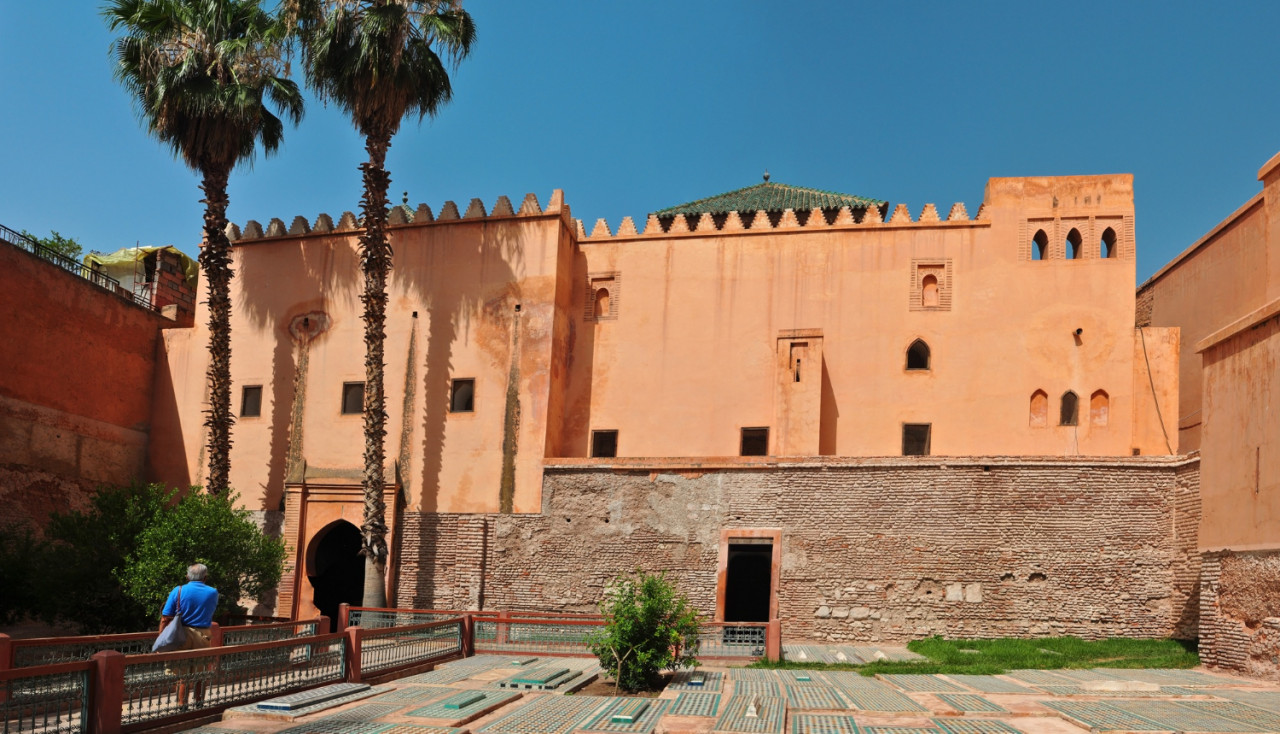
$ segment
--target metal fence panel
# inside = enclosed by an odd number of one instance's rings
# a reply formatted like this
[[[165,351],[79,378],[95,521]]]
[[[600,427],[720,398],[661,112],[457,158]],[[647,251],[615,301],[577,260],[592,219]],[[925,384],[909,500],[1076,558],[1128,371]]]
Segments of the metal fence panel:
[[[82,734],[88,730],[89,663],[73,665],[49,666],[63,670],[44,669],[31,671],[15,670],[0,678],[0,716],[5,734],[23,734],[27,732],[42,734]]]
[[[360,643],[360,666],[362,675],[461,654],[463,650],[463,621],[456,619],[450,623],[404,628],[362,629]]]

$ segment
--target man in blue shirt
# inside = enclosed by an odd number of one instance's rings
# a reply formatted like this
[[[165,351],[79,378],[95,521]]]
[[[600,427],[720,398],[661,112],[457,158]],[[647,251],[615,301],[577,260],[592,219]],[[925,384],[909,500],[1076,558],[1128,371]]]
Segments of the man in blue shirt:
[[[163,607],[160,627],[161,631],[179,615],[186,628],[185,642],[181,650],[192,650],[209,648],[211,644],[210,629],[218,601],[218,591],[204,583],[207,573],[207,566],[198,563],[190,565],[187,572],[188,583],[175,588],[169,595]],[[188,690],[188,678],[193,674],[208,668],[207,664],[182,664],[169,671],[181,678],[178,684],[178,698],[183,707],[187,706]],[[194,684],[196,703],[202,702],[204,691],[203,679]]]

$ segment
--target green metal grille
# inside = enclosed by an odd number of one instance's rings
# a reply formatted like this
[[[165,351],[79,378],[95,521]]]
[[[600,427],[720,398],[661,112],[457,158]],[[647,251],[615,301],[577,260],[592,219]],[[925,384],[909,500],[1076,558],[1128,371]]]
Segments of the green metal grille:
[[[462,654],[462,620],[437,626],[422,628],[390,628],[365,630],[361,637],[360,663],[362,672],[375,672],[445,657]]]
[[[348,624],[366,629],[410,626],[448,619],[456,619],[459,615],[453,613],[383,610],[350,609],[348,613]]]
[[[321,633],[318,627],[318,621],[312,620],[281,626],[276,625],[255,627],[242,627],[223,630],[223,646],[231,646],[278,641],[314,636]]]
[[[330,636],[303,642],[267,643],[270,647],[235,651],[219,648],[192,653],[172,653],[142,656],[136,660],[126,659],[122,723],[127,726],[162,719],[182,713],[243,703],[342,680],[344,673],[344,645],[341,636]]]
[[[0,715],[3,719],[3,733],[8,734],[22,734],[35,731],[41,734],[80,734],[87,730],[88,669],[85,665],[59,672],[48,671],[31,675],[23,675],[20,669],[0,680]]]
[[[588,639],[591,634],[600,629],[600,625],[584,624],[568,624],[560,620],[528,620],[520,621],[478,620],[474,623],[475,649],[491,652],[578,654],[591,655]]]
[[[765,655],[766,626],[725,625],[705,628],[699,632],[697,652],[700,657],[734,658],[759,658]]]
[[[42,642],[38,644],[16,641],[13,645],[13,668],[20,668],[89,660],[93,654],[103,651],[117,651],[126,655],[149,654],[158,632],[132,634],[82,638],[71,638],[68,642],[46,643]]]

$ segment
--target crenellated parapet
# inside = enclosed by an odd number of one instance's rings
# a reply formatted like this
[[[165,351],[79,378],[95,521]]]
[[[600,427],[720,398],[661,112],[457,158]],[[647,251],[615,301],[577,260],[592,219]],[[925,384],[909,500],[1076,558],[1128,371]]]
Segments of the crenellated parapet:
[[[951,225],[975,226],[974,222],[987,220],[985,208],[980,207],[977,217],[971,219],[964,204],[959,202],[951,206],[945,220],[934,203],[926,204],[916,218],[905,204],[898,204],[885,220],[879,207],[826,209],[818,208],[797,210],[785,209],[780,212],[760,210],[748,212],[731,211],[724,214],[701,213],[696,215],[649,215],[641,231],[631,217],[625,217],[614,231],[605,219],[597,219],[589,231],[581,220],[573,220],[579,239],[591,242],[610,239],[704,234],[709,232],[726,233],[853,228],[877,226],[891,229],[904,226],[921,227],[945,227]]]
[[[428,204],[422,203],[412,210],[407,204],[394,206],[388,210],[387,225],[391,228],[449,222],[531,217],[558,214],[568,215],[568,207],[564,204],[562,191],[558,189],[553,192],[545,210],[534,193],[525,194],[518,210],[514,209],[511,199],[504,195],[498,197],[491,211],[487,211],[484,202],[478,198],[471,199],[465,211],[461,213],[455,201],[444,201],[437,216]],[[362,228],[364,222],[352,212],[346,211],[341,213],[336,224],[328,213],[320,213],[312,224],[303,216],[295,216],[287,227],[282,218],[271,218],[265,228],[257,220],[250,220],[242,227],[229,222],[225,230],[229,241],[236,242],[325,234],[354,232]],[[636,235],[635,223],[628,217],[624,221],[618,235]],[[611,236],[606,225],[603,236]],[[579,236],[585,238],[585,232],[579,231]]]

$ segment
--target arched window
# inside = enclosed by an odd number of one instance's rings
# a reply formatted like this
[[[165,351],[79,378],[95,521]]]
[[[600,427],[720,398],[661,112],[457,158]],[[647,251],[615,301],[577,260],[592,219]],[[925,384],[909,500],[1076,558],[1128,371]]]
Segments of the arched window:
[[[925,307],[935,307],[939,306],[938,278],[934,275],[930,274],[924,277],[922,281],[922,305]]]
[[[922,340],[916,339],[909,347],[907,351],[907,362],[906,369],[911,370],[930,370],[930,349],[926,343]]]
[[[1102,258],[1111,258],[1115,256],[1116,252],[1116,241],[1117,239],[1115,231],[1109,227],[1105,229],[1102,235],[1100,244],[1101,248],[1100,250]]]
[[[595,292],[594,317],[600,319],[610,315],[610,295],[607,288],[600,288]]]
[[[1083,255],[1082,246],[1083,239],[1078,229],[1072,228],[1067,236],[1066,243],[1066,257],[1069,259],[1081,259]]]
[[[1062,396],[1061,400],[1060,421],[1060,425],[1067,426],[1073,426],[1078,425],[1078,395],[1072,391],[1067,391]]]
[[[1031,395],[1029,418],[1029,425],[1034,428],[1042,428],[1047,426],[1048,397],[1046,392],[1042,390],[1037,390]]]
[[[1091,395],[1090,406],[1090,421],[1093,426],[1107,426],[1109,419],[1109,397],[1107,392],[1101,389],[1096,391]]]
[[[1033,237],[1031,249],[1031,256],[1032,260],[1045,260],[1048,256],[1048,237],[1043,230],[1038,230]]]

